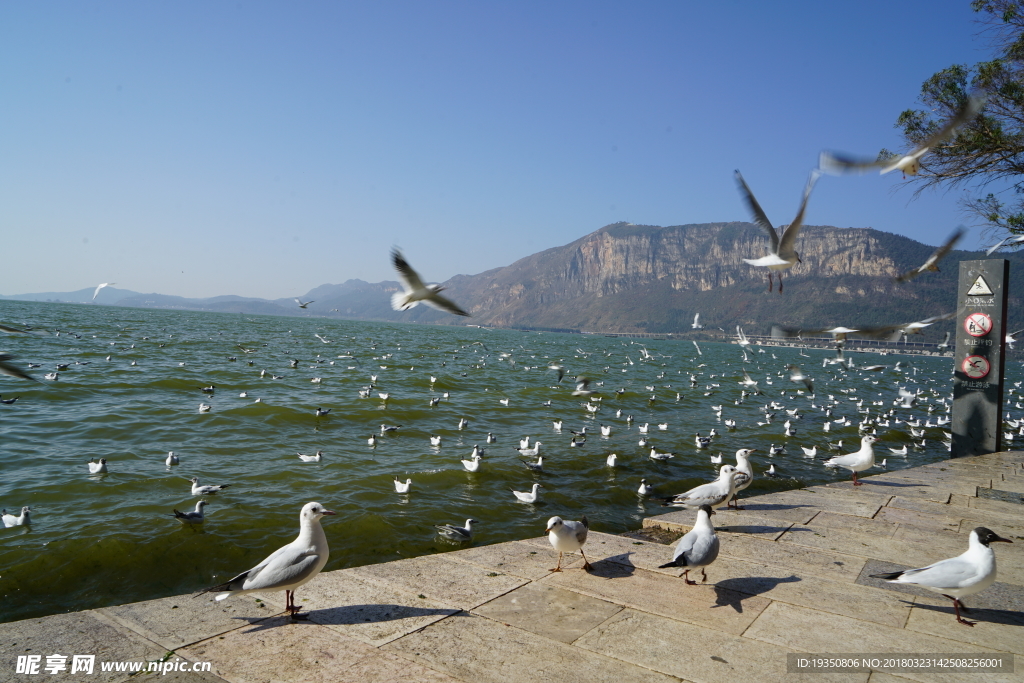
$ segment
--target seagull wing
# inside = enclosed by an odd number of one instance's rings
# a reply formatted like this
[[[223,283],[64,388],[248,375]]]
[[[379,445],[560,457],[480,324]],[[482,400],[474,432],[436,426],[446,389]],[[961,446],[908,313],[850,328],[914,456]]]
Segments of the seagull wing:
[[[1008,243],[1019,243],[1024,242],[1024,235],[1011,235],[988,249],[985,255],[990,255]]]
[[[2,324],[0,324],[0,332],[11,334],[28,334],[28,332],[24,330],[14,327]]]
[[[831,175],[841,175],[849,173],[863,173],[875,168],[880,168],[889,163],[890,159],[877,159],[873,160],[853,157],[841,153],[822,151],[819,157],[818,169]]]
[[[737,170],[734,175],[738,185],[742,197],[746,203],[754,219],[754,223],[766,230],[770,237],[771,243],[771,250],[773,254],[777,254],[779,247],[779,236],[747,185],[739,171]]]
[[[803,224],[805,212],[810,195],[817,180],[820,176],[820,171],[816,170],[812,170],[805,187],[802,200],[796,216],[793,221],[785,230],[777,247],[777,253],[783,258],[787,259],[795,256],[794,246],[796,239]]]
[[[977,579],[978,567],[965,560],[962,556],[943,560],[923,568],[906,570],[902,576],[908,582],[932,587],[949,589],[958,588]]]
[[[5,374],[13,377],[35,381],[39,381],[8,362],[9,361],[13,360],[13,357],[7,354],[0,354],[0,374]]]
[[[711,533],[696,534],[690,548],[686,549],[685,556],[687,565],[694,566],[706,566],[715,560],[719,553],[720,544],[717,534]]]
[[[914,159],[919,158],[935,146],[952,136],[956,129],[973,120],[980,112],[984,104],[984,98],[980,96],[971,96],[964,104],[954,117],[941,128],[930,136],[906,156]],[[881,171],[885,173],[896,168],[896,163],[892,163]]]
[[[451,313],[456,315],[469,317],[470,315],[451,300],[436,293],[432,293],[430,296],[422,300],[424,303],[433,308]]]
[[[394,249],[391,254],[393,264],[401,279],[406,290],[409,291],[419,291],[426,288],[418,273],[410,266],[398,249]]]

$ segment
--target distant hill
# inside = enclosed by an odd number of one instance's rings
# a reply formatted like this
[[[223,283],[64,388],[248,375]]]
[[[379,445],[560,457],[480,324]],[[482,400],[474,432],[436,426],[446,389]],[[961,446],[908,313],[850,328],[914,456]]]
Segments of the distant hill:
[[[464,319],[420,305],[404,313],[391,310],[390,295],[400,287],[397,281],[370,283],[355,279],[317,287],[300,298],[315,302],[301,310],[292,299],[269,300],[232,296],[193,299],[104,288],[96,302],[123,306],[201,310],[254,314],[331,317],[374,320],[600,332],[688,332],[695,313],[699,312],[709,331],[741,325],[751,334],[766,334],[773,323],[811,326],[840,324],[852,326],[909,322],[952,310],[955,304],[959,261],[986,258],[982,252],[952,251],[941,264],[940,273],[929,273],[900,286],[891,277],[923,263],[935,248],[907,238],[867,228],[804,227],[796,245],[802,261],[784,275],[784,294],[768,293],[766,271],[742,262],[768,253],[764,231],[749,223],[735,222],[659,227],[616,222],[570,243],[528,256],[508,266],[473,275],[458,275],[443,283],[448,295],[474,316]],[[1024,328],[1023,252],[998,255],[1011,261],[1010,330]],[[70,293],[51,293],[5,297],[35,300],[91,301],[93,288]],[[950,330],[952,322],[931,329]]]

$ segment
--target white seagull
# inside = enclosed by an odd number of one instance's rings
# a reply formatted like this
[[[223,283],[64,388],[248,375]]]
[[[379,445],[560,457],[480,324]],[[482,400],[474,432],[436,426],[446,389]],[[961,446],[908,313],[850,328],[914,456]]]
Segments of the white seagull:
[[[175,509],[173,510],[174,516],[177,520],[184,524],[198,524],[204,522],[204,516],[203,507],[208,504],[204,499],[197,502],[195,510],[191,512],[183,513]]]
[[[322,450],[317,450],[315,455],[310,455],[299,453],[297,453],[298,458],[304,462],[321,462],[323,453]]]
[[[549,571],[561,572],[562,553],[579,551],[583,557],[584,561],[583,569],[588,572],[592,567],[586,558],[582,548],[587,539],[589,528],[589,522],[585,514],[580,521],[564,521],[558,516],[551,517],[548,521],[546,530],[553,548],[559,552],[559,557],[557,566]]]
[[[539,495],[538,488],[543,486],[538,483],[534,483],[529,493],[517,491],[510,489],[521,503],[522,502],[531,504],[536,502]]]
[[[698,486],[686,492],[665,499],[664,505],[669,506],[693,508],[698,508],[702,505],[709,505],[713,508],[717,508],[727,503],[734,495],[736,486],[734,476],[738,472],[736,468],[730,465],[723,465],[720,469],[720,476],[713,482]]]
[[[298,537],[291,543],[277,550],[256,566],[224,583],[204,590],[200,594],[217,591],[224,591],[216,596],[216,600],[223,600],[231,596],[257,592],[284,590],[286,594],[286,609],[294,620],[300,608],[294,605],[294,592],[317,575],[326,563],[329,555],[328,543],[320,522],[322,516],[336,514],[315,501],[304,505],[300,514],[300,528]]]
[[[695,586],[697,581],[691,581],[688,577],[688,571],[702,569],[702,583],[706,581],[706,566],[710,565],[718,556],[720,547],[719,539],[710,520],[710,515],[715,514],[714,510],[707,505],[701,505],[698,509],[696,521],[692,529],[681,538],[677,544],[672,561],[658,567],[661,568],[677,567],[685,569],[682,575],[686,584]]]
[[[647,483],[646,479],[642,477],[640,485],[637,492],[641,496],[649,496],[653,494],[655,489],[653,485]]]
[[[394,480],[395,489],[397,493],[408,493],[410,489],[411,479],[409,478],[403,483],[396,477]]]
[[[179,465],[179,458],[173,451],[169,451],[166,458],[165,463],[166,467],[167,466]]]
[[[434,526],[438,529],[439,534],[451,540],[462,542],[472,540],[473,533],[472,528],[472,523],[480,523],[474,519],[467,519],[464,527],[459,527],[448,524]]]
[[[98,462],[93,460],[88,461],[88,466],[90,474],[107,473],[108,471],[105,458],[101,458]]]
[[[961,226],[952,233],[945,243],[938,247],[928,258],[923,265],[920,266],[895,277],[894,281],[899,283],[908,281],[928,271],[939,272],[938,263],[950,251],[966,232],[965,228]]]
[[[102,283],[97,286],[94,292],[92,299],[94,301],[99,293],[103,288],[115,285],[117,283]]]
[[[31,524],[30,513],[31,512],[30,507],[26,506],[21,509],[21,514],[17,516],[7,513],[6,508],[2,512],[2,520],[5,527],[9,528],[17,526],[23,526]]]
[[[223,485],[200,485],[199,478],[195,477],[191,478],[192,487],[191,491],[192,495],[204,495],[213,494],[223,490],[231,486],[231,484]]]
[[[739,508],[736,497],[739,492],[746,489],[752,484],[754,477],[754,472],[749,459],[756,449],[739,449],[736,453],[736,457],[737,465],[735,466],[736,472],[733,476],[733,480],[735,487],[732,498],[730,502],[733,507],[738,510]]]
[[[918,585],[929,590],[939,593],[953,601],[957,622],[973,627],[975,622],[964,620],[960,615],[960,609],[968,610],[960,603],[960,598],[980,592],[993,584],[996,578],[996,565],[994,552],[989,545],[993,542],[1002,542],[1013,543],[1009,539],[1003,538],[984,527],[977,527],[970,532],[968,551],[957,557],[943,560],[925,567],[869,576],[887,580],[892,583],[905,583]]]
[[[861,438],[861,446],[860,450],[854,453],[834,457],[824,463],[825,466],[834,468],[841,467],[848,469],[852,472],[853,480],[855,486],[863,485],[857,479],[857,472],[868,470],[874,466],[874,452],[872,446],[877,440],[875,436],[867,435]]]
[[[404,288],[403,292],[397,292],[392,295],[391,302],[393,309],[403,311],[413,307],[422,302],[436,309],[462,316],[469,316],[469,314],[452,301],[438,294],[445,289],[437,284],[425,285],[419,275],[406,261],[398,249],[394,249],[391,254],[394,267],[398,272]]]
[[[901,157],[897,156],[884,159],[857,159],[827,151],[821,152],[819,159],[819,169],[830,174],[837,175],[848,173],[862,173],[878,167],[881,175],[894,170],[901,170],[905,176],[918,174],[921,168],[920,160],[929,150],[952,136],[956,129],[974,119],[980,111],[985,101],[981,96],[971,96],[952,119],[944,126],[923,141],[911,152]]]
[[[305,309],[306,309],[309,304],[314,303],[314,300],[303,302],[298,299],[294,299],[300,308]]]
[[[770,253],[766,256],[756,259],[742,259],[749,265],[769,268],[769,291],[772,291],[772,272],[787,270],[801,260],[794,248],[796,239],[802,226],[806,207],[812,190],[819,175],[819,171],[812,171],[804,190],[803,198],[796,216],[790,225],[782,232],[777,232],[765,214],[740,173],[736,170],[735,175],[741,194],[753,216],[754,223],[766,230],[769,235],[771,243]],[[782,293],[783,283],[779,272],[779,292]]]

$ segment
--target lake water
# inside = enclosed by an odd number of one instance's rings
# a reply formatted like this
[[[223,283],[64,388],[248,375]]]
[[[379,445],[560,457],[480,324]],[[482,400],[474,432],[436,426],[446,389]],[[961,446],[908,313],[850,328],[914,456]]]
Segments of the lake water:
[[[922,407],[896,411],[899,418],[944,416],[950,389],[951,359],[853,353],[857,364],[886,363],[884,372],[841,371],[821,364],[831,351],[768,347],[745,363],[736,345],[701,343],[702,357],[689,341],[657,341],[513,331],[0,301],[0,322],[31,325],[37,335],[0,335],[0,347],[20,364],[37,363],[39,384],[0,375],[0,394],[21,400],[0,407],[0,504],[10,512],[31,505],[32,527],[0,528],[0,622],[197,591],[244,571],[296,536],[300,506],[315,499],[339,514],[323,520],[331,548],[329,570],[457,549],[436,534],[433,525],[479,519],[474,544],[487,544],[543,534],[548,517],[589,518],[593,529],[614,534],[639,527],[643,518],[666,511],[657,498],[642,499],[635,493],[643,476],[666,496],[716,477],[708,455],[723,452],[730,463],[737,448],[757,447],[756,472],[774,462],[782,477],[758,477],[748,493],[755,494],[848,478],[848,472],[828,470],[799,448],[843,439],[846,453],[858,447],[856,398],[874,414],[891,408],[899,385],[925,389]],[[879,430],[876,451],[893,470],[946,458],[941,428],[927,428],[926,445],[901,458],[887,451],[912,442],[906,425]],[[189,479],[197,475],[204,484],[232,484],[226,491],[207,497],[206,523],[196,529],[176,522],[171,509],[193,510]],[[757,426],[770,399],[802,412],[793,438],[783,436],[784,411],[768,426]],[[524,435],[543,442],[544,473],[527,471],[514,447]],[[600,412],[590,414],[572,394],[576,374],[588,376],[604,400]],[[798,393],[784,368],[796,361],[816,380],[817,398]],[[648,422],[651,443],[678,456],[656,463],[638,443],[638,425]],[[824,433],[821,407],[832,393],[834,418],[848,416],[853,424]],[[743,368],[758,380],[766,395],[739,400]],[[479,472],[470,474],[460,465],[476,443],[487,450]],[[528,490],[533,482],[542,482],[540,503],[518,503],[509,489]],[[402,426],[370,448],[366,441],[383,423]],[[709,450],[697,450],[693,434],[720,432]],[[571,448],[569,430],[588,427],[585,447]],[[723,417],[738,420],[737,431],[727,431],[710,406],[724,405]],[[89,475],[87,461],[107,458],[109,474]],[[394,492],[395,476],[414,480],[409,495]],[[56,381],[42,380],[59,362],[72,364]],[[789,453],[767,458],[769,444],[787,443]],[[325,452],[320,463],[303,463],[295,454]],[[1006,366],[1011,382],[1022,379],[1019,362]],[[563,363],[568,377],[559,385],[552,361]],[[168,468],[163,461],[173,449],[182,464]],[[612,451],[620,456],[615,470],[604,463]],[[370,399],[358,396],[376,375]],[[431,448],[429,436],[442,435],[442,447]],[[613,426],[610,438],[600,437],[601,424]],[[332,409],[326,417],[315,417],[317,407]],[[201,401],[213,405],[209,413],[198,412]],[[446,390],[451,397],[430,406]],[[498,442],[484,444],[489,431]]]

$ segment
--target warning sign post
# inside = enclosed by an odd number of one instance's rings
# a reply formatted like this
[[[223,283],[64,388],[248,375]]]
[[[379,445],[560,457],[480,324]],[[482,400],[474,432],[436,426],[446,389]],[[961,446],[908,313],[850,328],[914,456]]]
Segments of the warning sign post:
[[[1003,389],[1007,303],[1008,299],[1009,263],[1006,259],[960,261],[957,325],[954,378],[954,398],[951,423],[952,435],[952,456],[957,457],[1002,451],[1001,417],[1003,406]]]

